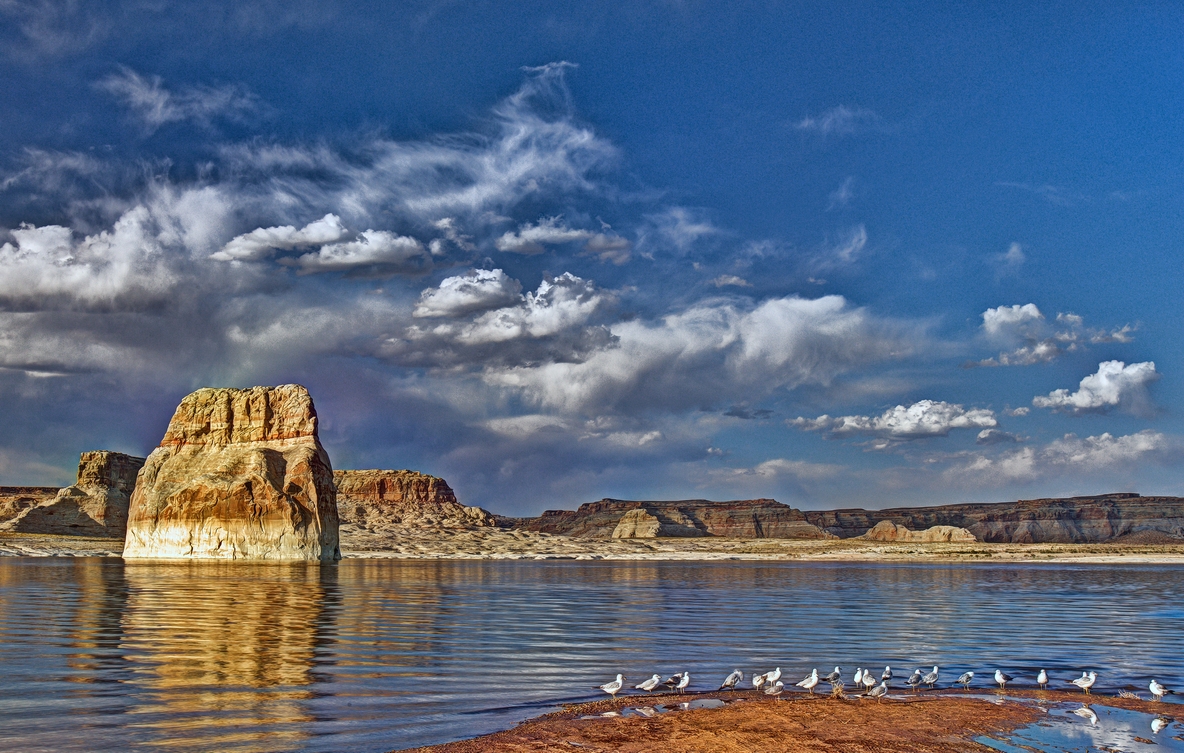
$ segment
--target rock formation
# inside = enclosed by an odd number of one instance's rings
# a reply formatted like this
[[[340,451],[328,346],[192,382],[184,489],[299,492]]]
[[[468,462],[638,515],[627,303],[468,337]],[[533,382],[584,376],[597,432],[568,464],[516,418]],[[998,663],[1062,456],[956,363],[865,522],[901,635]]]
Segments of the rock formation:
[[[820,539],[833,537],[809,522],[801,511],[770,499],[713,502],[705,500],[659,501],[636,501],[605,499],[582,505],[575,511],[546,511],[540,517],[514,520],[512,526],[525,530],[588,538],[647,538],[671,536],[715,536],[733,538]]]
[[[427,526],[449,528],[489,527],[495,525],[494,516],[479,507],[465,507],[458,502],[454,492],[443,479],[411,470],[336,470],[334,474],[338,510],[341,522],[363,530],[382,533],[409,526]]]
[[[146,459],[107,450],[81,453],[76,483],[60,490],[51,498],[33,506],[29,506],[12,519],[0,525],[2,531],[64,535],[79,535],[122,538],[125,534],[130,500],[136,481],[137,474]]]
[[[805,516],[813,524],[842,538],[858,537],[883,520],[913,530],[921,530],[940,524],[966,529],[980,541],[1003,543],[1096,543],[1112,541],[1135,543],[1163,543],[1184,541],[1184,497],[1142,497],[1137,494],[1120,493],[1098,496],[1025,500],[1003,503],[965,504],[877,510],[847,509],[805,512]]]
[[[0,525],[14,518],[27,509],[54,497],[60,490],[56,487],[0,486]]]
[[[934,526],[922,531],[913,531],[887,520],[878,523],[859,538],[875,541],[892,542],[937,543],[941,542],[956,543],[972,543],[978,540],[971,532],[963,528],[943,525]]]
[[[339,559],[338,520],[331,464],[317,437],[317,414],[306,388],[297,385],[243,389],[201,389],[185,397],[176,410],[161,443],[146,459],[131,500],[123,558],[206,558],[328,561]]]

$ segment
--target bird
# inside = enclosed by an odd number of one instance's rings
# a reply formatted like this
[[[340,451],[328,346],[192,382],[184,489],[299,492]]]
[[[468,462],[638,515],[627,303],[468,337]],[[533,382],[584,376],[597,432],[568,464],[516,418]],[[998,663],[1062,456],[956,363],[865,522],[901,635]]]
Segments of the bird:
[[[622,689],[625,679],[623,675],[618,673],[615,680],[605,684],[595,687],[609,694],[615,699],[615,695]]]
[[[735,691],[736,686],[743,681],[743,672],[738,669],[729,674],[718,690],[728,689],[732,691]]]
[[[1148,687],[1151,693],[1154,697],[1156,701],[1162,701],[1164,695],[1173,692],[1168,690],[1165,686],[1153,679],[1152,679]]]
[[[817,668],[814,668],[811,673],[802,680],[794,684],[798,687],[808,690],[810,694],[813,694],[815,686],[817,686],[820,680]]]
[[[917,668],[912,674],[905,683],[910,686],[913,690],[915,692],[917,688],[921,683],[922,679],[922,672]]]
[[[676,673],[664,681],[664,685],[672,689],[681,681],[682,677],[682,673]]]
[[[864,670],[861,668],[857,668],[854,676],[853,683],[856,687],[860,687],[862,684],[863,674]]]
[[[959,676],[956,682],[964,686],[964,690],[968,690],[971,683],[975,675],[974,671],[968,671]]]
[[[868,697],[875,698],[879,701],[883,697],[887,695],[888,689],[887,681],[883,680],[879,685],[872,688],[868,691]]]
[[[766,682],[770,684],[776,683],[780,678],[782,674],[780,667],[776,667],[773,671],[766,674]]]
[[[1161,717],[1154,719],[1151,723],[1153,734],[1157,734],[1165,728],[1171,722],[1168,719]]]
[[[1038,685],[1041,689],[1045,689],[1049,681],[1047,672],[1043,669],[1041,669],[1038,674],[1036,680]]]
[[[881,681],[888,684],[891,680],[893,675],[890,666],[886,666],[881,676]]]
[[[784,689],[784,684],[779,680],[764,690],[765,694],[770,696],[779,697],[782,693]]]
[[[635,689],[646,691],[648,693],[654,690],[661,682],[660,675],[654,674],[652,677],[635,686]]]
[[[1088,673],[1083,672],[1082,677],[1071,681],[1075,685],[1082,689],[1087,695],[1090,694],[1090,690],[1096,682],[1097,678],[1097,673],[1092,671]]]
[[[998,669],[995,672],[994,677],[995,681],[999,684],[1000,688],[1005,690],[1006,684],[1014,679],[1014,678]]]
[[[876,684],[876,680],[872,672],[868,671],[865,671],[863,677],[863,684],[865,691],[870,691]]]
[[[931,672],[927,673],[920,681],[932,689],[936,683],[938,678],[939,670],[938,666],[935,665]]]
[[[1073,711],[1074,714],[1082,717],[1088,719],[1092,725],[1096,725],[1099,719],[1094,711],[1084,704],[1082,707]]]
[[[676,690],[680,695],[683,691],[689,684],[691,678],[690,677],[689,672],[683,671],[681,680],[677,683]]]
[[[752,677],[752,684],[754,689],[760,690],[766,682],[767,678],[767,674],[756,674],[754,673]]]
[[[836,666],[833,671],[821,679],[822,679],[833,684],[841,680],[841,667]]]

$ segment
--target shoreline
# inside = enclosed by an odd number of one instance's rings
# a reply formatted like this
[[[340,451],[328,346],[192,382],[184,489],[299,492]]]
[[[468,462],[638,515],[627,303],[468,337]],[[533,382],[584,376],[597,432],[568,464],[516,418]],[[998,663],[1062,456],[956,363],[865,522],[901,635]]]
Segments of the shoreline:
[[[958,562],[1100,564],[1184,564],[1184,545],[1100,544],[895,543],[855,539],[821,540],[689,538],[631,539],[587,539],[503,529],[464,529],[410,528],[381,534],[343,530],[341,545],[344,559],[469,560],[708,561],[895,562]],[[55,557],[121,557],[123,539],[65,536],[23,533],[0,533],[0,556]]]
[[[630,753],[660,749],[700,753],[726,753],[757,750],[774,750],[792,753],[828,750],[859,751],[941,752],[984,751],[991,749],[975,739],[985,735],[1005,735],[1047,717],[1050,705],[1082,702],[1160,716],[1181,710],[1180,704],[1086,695],[1079,692],[1027,690],[1008,691],[1005,696],[993,690],[979,688],[966,695],[952,690],[913,694],[900,688],[882,702],[856,696],[840,699],[797,692],[775,701],[753,691],[647,696],[636,695],[575,705],[523,722],[510,729],[443,744],[391,751],[395,753],[523,753],[541,750],[595,749]],[[651,716],[622,710],[645,702],[644,708],[690,700],[723,699],[724,707],[665,711]]]

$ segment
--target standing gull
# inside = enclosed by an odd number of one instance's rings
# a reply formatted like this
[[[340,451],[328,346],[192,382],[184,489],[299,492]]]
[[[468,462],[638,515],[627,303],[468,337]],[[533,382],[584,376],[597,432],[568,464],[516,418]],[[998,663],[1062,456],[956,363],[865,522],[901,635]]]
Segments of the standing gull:
[[[970,685],[973,680],[975,673],[972,671],[968,671],[959,676],[956,682],[964,686],[964,690],[968,690]]]
[[[1156,701],[1162,701],[1164,695],[1172,692],[1163,685],[1154,679],[1152,679],[1148,687],[1151,693]]]
[[[755,690],[760,690],[767,680],[767,674],[756,674],[754,673],[752,677],[752,685]]]
[[[1014,678],[998,669],[994,673],[994,679],[999,685],[1001,689],[1005,690],[1006,684],[1014,679]]]
[[[595,687],[609,694],[615,701],[615,696],[622,688],[625,679],[623,675],[618,673],[615,680],[605,684]]]
[[[922,683],[932,689],[936,683],[938,678],[939,670],[938,666],[935,665],[931,672],[927,673],[922,679]]]
[[[635,689],[646,691],[648,693],[654,690],[661,682],[660,675],[654,674],[652,677],[635,686]]]
[[[820,679],[818,674],[818,670],[814,668],[811,673],[802,680],[796,683],[796,686],[808,690],[810,694],[813,694],[815,688],[818,684]]]
[[[887,695],[888,691],[887,680],[883,681],[877,686],[871,689],[868,693],[868,697],[876,698],[878,702],[882,698]]]
[[[893,676],[890,666],[886,666],[881,676],[881,681],[886,684],[890,682]]]
[[[663,684],[669,688],[673,690],[682,679],[682,673],[675,673],[675,674],[666,679]]]
[[[841,667],[836,666],[833,671],[822,679],[832,684],[838,683],[841,679]]]
[[[1097,678],[1097,673],[1092,671],[1087,674],[1084,671],[1082,677],[1071,681],[1075,685],[1083,690],[1087,695],[1090,694],[1090,690],[1096,682]]]
[[[861,668],[857,668],[853,679],[853,683],[857,688],[862,687],[862,682],[864,670]]]
[[[778,681],[782,675],[781,667],[777,667],[771,672],[767,673],[765,678],[767,683],[772,684]]]
[[[865,691],[869,691],[876,686],[876,680],[872,672],[866,669],[863,675],[863,686]]]
[[[690,679],[689,672],[685,671],[682,673],[682,677],[677,684],[676,689],[679,694],[682,694],[685,688],[689,685]]]
[[[743,681],[743,672],[737,668],[725,679],[719,689],[720,690],[728,689],[734,691],[738,684]]]
[[[910,686],[915,693],[922,680],[922,672],[917,668],[912,674],[905,683]]]
[[[770,696],[779,697],[782,693],[784,689],[784,684],[779,680],[764,690],[765,694]]]
[[[1048,676],[1046,670],[1041,669],[1038,674],[1036,679],[1038,686],[1042,689],[1046,689],[1049,681]]]

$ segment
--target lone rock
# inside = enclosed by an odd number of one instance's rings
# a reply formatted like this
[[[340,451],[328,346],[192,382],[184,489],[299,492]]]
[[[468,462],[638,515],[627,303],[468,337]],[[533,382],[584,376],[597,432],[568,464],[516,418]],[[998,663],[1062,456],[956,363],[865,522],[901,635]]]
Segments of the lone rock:
[[[331,463],[317,436],[317,414],[309,393],[300,384],[244,389],[200,389],[182,399],[159,446],[147,457],[131,499],[123,558],[195,558],[328,561],[340,559],[337,510]]]

